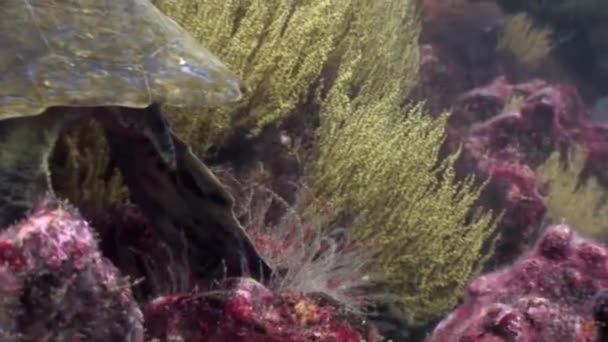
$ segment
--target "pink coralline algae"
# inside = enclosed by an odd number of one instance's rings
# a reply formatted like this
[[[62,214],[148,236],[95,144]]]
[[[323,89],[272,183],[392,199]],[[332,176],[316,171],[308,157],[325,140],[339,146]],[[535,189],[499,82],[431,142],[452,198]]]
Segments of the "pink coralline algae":
[[[550,84],[538,79],[519,84],[509,84],[504,77],[499,77],[488,85],[471,90],[459,98],[449,123],[448,132],[452,139],[463,140],[477,149],[483,149],[486,155],[493,156],[498,153],[500,157],[509,152],[534,169],[541,164],[555,151],[565,152],[566,148],[577,142],[581,143],[589,125],[590,115],[577,92],[570,86],[562,84]],[[507,102],[515,96],[520,97],[521,105],[508,106]]]
[[[457,98],[448,124],[446,144],[443,148],[443,154],[452,153],[462,146],[462,152],[456,166],[458,175],[463,178],[473,173],[480,182],[490,179],[478,203],[481,207],[504,213],[498,225],[500,234],[490,261],[490,266],[509,264],[528,247],[528,243],[538,232],[542,225],[546,209],[544,197],[549,189],[549,184],[538,178],[534,170],[546,161],[552,153],[559,152],[564,167],[568,166],[568,151],[580,144],[587,152],[587,164],[581,174],[581,184],[590,177],[595,177],[599,180],[606,179],[601,156],[606,156],[607,136],[599,125],[591,122],[589,112],[575,88],[566,84],[554,84],[538,79],[512,84],[503,75],[483,86],[472,89]],[[509,105],[513,98],[518,98],[517,103]]]
[[[585,163],[580,173],[577,188],[585,184],[589,179],[594,178],[603,188],[608,189],[608,125],[604,124],[593,124],[585,127],[582,136],[586,154]],[[598,202],[598,207],[604,205],[608,200],[608,193]]]
[[[54,200],[46,200],[35,207],[27,218],[15,224],[0,234],[0,341],[143,341],[142,314],[132,296],[129,283],[121,277],[117,269],[100,254],[93,230],[75,211]]]
[[[184,291],[188,291],[193,279],[183,255],[175,255],[165,244],[150,222],[136,205],[129,203],[115,203],[102,211],[88,214],[87,218],[99,235],[101,252],[107,258],[125,275],[132,279],[144,279],[132,288],[137,298],[146,298],[162,293]],[[184,245],[184,251],[188,247]]]
[[[364,320],[363,315],[354,313],[326,295],[298,293],[292,290],[272,290],[250,278],[230,278],[222,281],[218,279],[211,284],[189,272],[187,265],[179,263],[179,257],[173,256],[161,247],[162,243],[159,236],[153,234],[149,223],[136,206],[129,204],[117,204],[107,209],[103,214],[92,217],[93,224],[103,238],[102,250],[110,260],[133,279],[144,279],[132,288],[143,307],[145,340],[194,342],[201,341],[235,342],[324,341],[339,342],[378,341],[376,331]],[[286,248],[287,246],[266,245],[261,248]],[[127,252],[132,249],[140,251],[133,254]]]
[[[441,322],[426,342],[505,342],[509,341],[526,342],[598,342],[608,340],[606,333],[608,318],[608,248],[578,235],[568,225],[562,224],[549,227],[534,248],[511,266],[479,277],[469,284],[463,304]]]
[[[253,279],[245,278],[237,278],[228,280],[220,286],[221,290],[159,297],[147,304],[144,308],[146,330],[150,338],[157,338],[164,341],[192,341],[227,342],[234,341],[257,342],[282,342],[286,341],[299,342],[317,341],[322,342],[370,342],[379,341],[376,331],[366,325],[364,321],[332,304],[325,303],[323,297],[306,296],[286,291],[282,293],[273,293]]]

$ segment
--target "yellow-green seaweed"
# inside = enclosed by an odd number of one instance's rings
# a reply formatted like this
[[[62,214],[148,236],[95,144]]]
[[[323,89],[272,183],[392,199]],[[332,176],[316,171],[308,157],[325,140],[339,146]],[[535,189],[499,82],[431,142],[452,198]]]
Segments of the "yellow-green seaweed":
[[[360,10],[354,16],[350,31],[341,48],[345,49],[337,78],[321,106],[321,125],[317,132],[316,161],[312,164],[308,182],[319,197],[329,198],[337,214],[348,213],[359,216],[352,228],[351,239],[355,241],[373,241],[378,248],[374,263],[380,270],[389,291],[399,296],[401,306],[413,321],[426,321],[438,317],[455,306],[469,280],[480,264],[482,247],[489,239],[495,224],[492,213],[477,213],[470,219],[471,209],[481,193],[470,178],[460,183],[455,180],[454,163],[458,154],[439,162],[439,148],[443,141],[447,113],[434,120],[426,115],[422,104],[401,105],[413,86],[417,75],[417,36],[419,28],[417,11],[412,2],[403,1],[382,3],[360,2]]]
[[[51,162],[51,171],[53,187],[60,197],[67,199],[72,203],[78,206],[86,205],[90,210],[99,210],[115,202],[128,198],[128,190],[123,183],[121,175],[117,169],[108,170],[110,161],[107,144],[101,126],[91,119],[81,126],[75,127],[62,135],[57,143]]]
[[[266,125],[276,122],[294,109],[311,90],[311,86],[321,77],[324,66],[331,60],[347,52],[340,43],[349,32],[354,32],[353,24],[362,27],[356,31],[362,35],[356,38],[367,48],[368,57],[388,55],[395,66],[386,66],[380,69],[397,71],[403,63],[413,64],[417,62],[411,48],[419,29],[404,22],[382,22],[383,17],[374,17],[381,8],[397,8],[400,13],[411,7],[408,2],[387,1],[379,2],[356,0],[301,0],[293,1],[271,0],[205,0],[197,1],[171,0],[156,0],[155,4],[164,12],[183,26],[233,70],[243,77],[251,89],[249,96],[238,105],[212,109],[183,110],[175,108],[168,110],[176,131],[188,141],[197,143],[195,148],[200,152],[236,126],[243,128],[254,134]],[[356,77],[362,81],[378,69],[373,62],[361,67]],[[405,41],[411,39],[402,47],[394,43],[395,40]],[[382,86],[383,81],[376,81],[378,87]],[[388,72],[385,77],[393,77]]]
[[[443,140],[447,114],[435,119],[426,116],[422,104],[402,105],[417,80],[419,20],[417,1],[315,0],[282,1],[278,0],[155,0],[159,8],[181,24],[233,70],[245,78],[251,89],[250,95],[238,105],[212,109],[167,109],[174,128],[200,155],[221,136],[238,127],[255,133],[265,126],[278,121],[299,105],[307,95],[314,94],[320,107],[320,122],[306,180],[316,195],[330,200],[336,215],[363,213],[353,226],[353,241],[375,241],[378,251],[375,264],[384,276],[387,289],[399,296],[401,304],[415,321],[425,321],[437,317],[454,307],[463,293],[464,286],[478,267],[481,248],[495,226],[490,213],[479,213],[467,221],[472,206],[480,193],[471,179],[456,184],[453,166],[456,154],[438,164],[438,149]],[[104,161],[90,162],[91,174],[98,174]],[[83,155],[74,154],[72,170],[78,170]],[[69,195],[80,199],[86,195]]]
[[[585,152],[579,147],[570,154],[569,168],[565,168],[560,162],[559,154],[555,151],[546,162],[537,169],[540,178],[544,181],[549,181],[549,191],[546,200],[548,218],[558,222],[562,220],[576,228],[579,232],[590,237],[603,240],[608,239],[608,205],[600,203],[602,197],[607,196],[606,190],[599,185],[595,179],[590,179],[587,184],[576,190],[578,176],[585,162]]]

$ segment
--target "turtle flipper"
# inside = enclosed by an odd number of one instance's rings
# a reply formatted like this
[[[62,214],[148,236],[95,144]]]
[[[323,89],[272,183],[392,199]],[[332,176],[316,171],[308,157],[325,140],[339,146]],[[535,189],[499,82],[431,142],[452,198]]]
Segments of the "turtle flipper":
[[[95,114],[95,118],[103,125],[106,130],[111,131],[113,135],[122,135],[134,137],[143,137],[148,140],[158,156],[167,167],[171,169],[175,168],[176,159],[174,146],[169,125],[161,109],[160,105],[153,104],[143,109],[120,107],[115,107],[99,108]]]
[[[177,251],[183,250],[182,231],[189,243],[190,265],[198,275],[206,276],[218,269],[228,276],[250,275],[260,280],[270,278],[272,270],[258,253],[250,239],[235,217],[233,211],[234,200],[212,173],[191,151],[186,144],[173,135],[176,154],[176,169],[170,169],[155,156],[147,153],[149,143],[134,136],[119,135],[107,130],[106,132],[113,160],[120,170],[130,191],[132,198],[150,219],[169,245]]]
[[[191,239],[206,241],[219,240],[219,244],[215,245],[215,249],[220,249],[227,267],[226,273],[232,276],[231,271],[236,271],[237,275],[248,274],[259,280],[267,280],[273,273],[271,268],[260,255],[249,237],[234,215],[234,199],[206,165],[196,157],[188,146],[178,138],[174,136],[174,140],[178,161],[178,166],[176,173],[178,187],[186,203],[193,204],[192,209],[197,214],[196,207],[204,205],[209,208],[209,213],[204,215],[196,215],[192,218],[195,229],[192,229]],[[206,220],[211,223],[219,222],[220,226],[210,231],[202,230],[196,222],[202,222]],[[209,236],[214,234],[218,237]]]

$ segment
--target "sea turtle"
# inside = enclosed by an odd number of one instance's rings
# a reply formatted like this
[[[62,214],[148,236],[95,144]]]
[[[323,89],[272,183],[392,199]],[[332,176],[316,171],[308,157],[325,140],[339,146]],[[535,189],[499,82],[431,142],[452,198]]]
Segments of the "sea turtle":
[[[231,195],[203,162],[194,155],[189,146],[176,136],[172,135],[175,148],[176,162],[174,169],[169,169],[158,154],[148,153],[152,149],[150,142],[139,138],[135,132],[111,129],[106,131],[113,161],[119,169],[129,187],[133,199],[143,211],[172,250],[188,257],[190,269],[200,278],[216,279],[224,277],[247,275],[264,282],[275,273],[259,254],[254,245],[241,226],[233,211],[234,199]],[[184,246],[184,241],[188,241],[188,246]]]
[[[103,119],[112,118],[113,122],[141,130],[152,143],[163,160],[170,165],[174,163],[173,147],[168,128],[157,105],[188,106],[213,105],[238,101],[246,89],[244,82],[175,22],[163,14],[147,0],[3,0],[0,16],[0,227],[5,227],[23,216],[33,203],[50,190],[47,160],[60,130],[69,121],[91,115]]]

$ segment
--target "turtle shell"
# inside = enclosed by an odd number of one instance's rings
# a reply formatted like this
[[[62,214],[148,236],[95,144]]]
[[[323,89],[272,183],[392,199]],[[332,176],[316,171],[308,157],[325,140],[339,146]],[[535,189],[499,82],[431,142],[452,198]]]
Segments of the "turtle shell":
[[[122,106],[140,108],[155,102],[181,107],[186,106],[216,105],[239,100],[245,87],[243,81],[175,22],[163,14],[147,0],[3,0],[0,6],[0,119],[38,114],[52,106]]]

